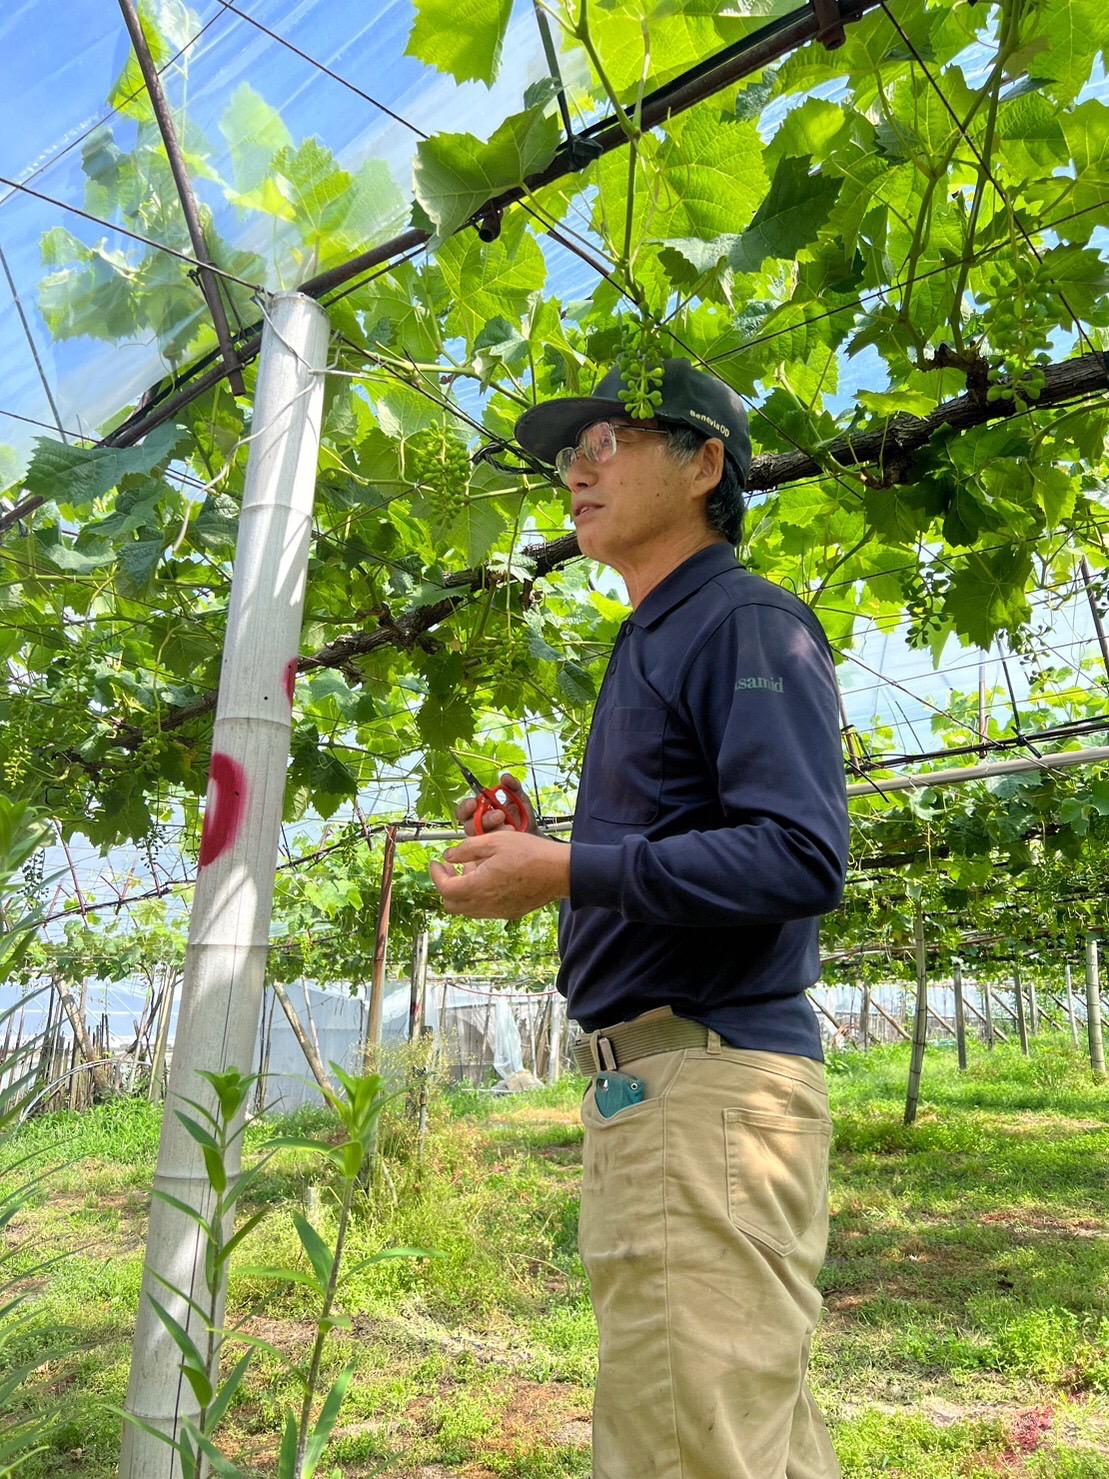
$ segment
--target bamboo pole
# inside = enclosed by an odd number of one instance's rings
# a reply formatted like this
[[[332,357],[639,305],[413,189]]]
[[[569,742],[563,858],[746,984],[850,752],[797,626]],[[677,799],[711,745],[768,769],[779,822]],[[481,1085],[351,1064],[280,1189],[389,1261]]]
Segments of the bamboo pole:
[[[1040,1028],[1040,1007],[1035,982],[1030,979],[1027,984],[1029,1022],[1030,1030],[1033,1035],[1038,1035]]]
[[[255,1113],[259,1115],[265,1112],[267,1101],[267,1089],[274,1014],[277,1005],[276,998],[271,996],[268,1006],[264,997],[261,1014],[258,1079],[255,1091]]]
[[[962,962],[957,960],[953,962],[953,986],[955,1005],[955,1026],[959,1069],[963,1071],[967,1070],[967,1052],[962,973]]]
[[[918,900],[914,917],[914,934],[916,977],[916,1003],[914,1013],[911,1059],[904,1122],[907,1126],[915,1121],[919,1096],[919,1087],[927,1036],[928,1010],[927,987],[927,962],[922,909]]]
[[[368,1020],[364,1050],[364,1066],[369,1069],[380,1041],[391,907],[393,871],[398,828],[391,823],[385,830],[381,878]]]
[[[173,1003],[179,979],[177,971],[166,963],[162,994],[162,1002],[155,1041],[147,1098],[152,1102],[163,1097],[162,1077],[167,1049]]]
[[[75,1111],[78,1107],[79,1075],[77,1071],[80,1054],[80,1047],[76,1035],[73,1040],[69,1067],[68,1102],[67,1106],[70,1111]]]
[[[1071,965],[1066,961],[1065,966],[1065,984],[1066,1004],[1073,1046],[1077,1049],[1079,1045],[1078,1040],[1078,1030],[1075,1012]]]
[[[1028,1030],[1026,1016],[1022,982],[1018,968],[1014,967],[1012,979],[1017,1024],[1022,1054],[1028,1057],[1029,1051]]]
[[[258,1030],[291,723],[291,686],[301,629],[322,410],[328,327],[323,309],[300,294],[281,294],[269,301],[259,369],[214,729],[208,793],[179,1017],[154,1185],[206,1215],[212,1202],[200,1150],[172,1112],[188,1097],[213,1107],[214,1099],[198,1070],[251,1069]],[[181,1380],[179,1352],[149,1301],[152,1294],[202,1343],[204,1325],[182,1299],[170,1294],[161,1279],[194,1301],[205,1297],[202,1240],[194,1223],[157,1198],[152,1204],[126,1411],[168,1436],[176,1433],[181,1414],[197,1410],[190,1388]],[[160,1439],[126,1423],[120,1465],[121,1479],[180,1479],[180,1464]],[[229,1157],[228,1177],[238,1174],[238,1150]],[[222,1322],[222,1298],[214,1313]]]
[[[1106,1075],[1106,1069],[1102,1031],[1099,973],[1098,940],[1093,934],[1087,936],[1086,950],[1087,1029],[1092,1069],[1096,1078],[1103,1079]]]
[[[1107,679],[1109,679],[1109,643],[1101,612],[1094,595],[1092,574],[1087,558],[1083,555],[1080,559],[1080,570],[1098,641]]]
[[[36,1082],[45,1084],[48,1080],[52,1051],[52,1037],[56,1029],[55,1008],[56,984],[53,978],[49,978],[49,985],[47,997],[46,1017],[42,1035],[41,1046],[38,1056],[36,1071]]]

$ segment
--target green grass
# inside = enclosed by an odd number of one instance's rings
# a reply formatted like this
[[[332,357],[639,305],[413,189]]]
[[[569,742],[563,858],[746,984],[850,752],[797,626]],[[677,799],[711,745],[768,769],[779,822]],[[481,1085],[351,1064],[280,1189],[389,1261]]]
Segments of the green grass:
[[[1062,1038],[1039,1038],[1028,1061],[1010,1046],[974,1052],[969,1073],[959,1074],[953,1051],[929,1048],[917,1124],[902,1125],[909,1050],[902,1046],[838,1056],[828,1064],[834,1120],[831,1239],[823,1283],[827,1309],[813,1349],[812,1382],[832,1428],[846,1479],[983,1479],[1003,1472],[1035,1479],[1109,1479],[1109,1256],[1105,1210],[1109,1094]],[[325,1365],[332,1375],[350,1358],[357,1368],[328,1461],[345,1479],[436,1472],[481,1479],[585,1479],[589,1472],[587,1421],[596,1336],[575,1244],[581,1134],[576,1112],[583,1081],[574,1077],[519,1100],[461,1089],[435,1098],[422,1158],[398,1102],[381,1140],[389,1173],[358,1208],[348,1253],[352,1262],[390,1244],[434,1248],[438,1258],[388,1262],[354,1276],[346,1297],[354,1329],[335,1333]],[[30,1283],[36,1324],[2,1353],[10,1365],[51,1344],[70,1347],[25,1385],[24,1403],[55,1418],[51,1452],[25,1469],[26,1479],[105,1479],[115,1472],[119,1427],[110,1409],[124,1396],[160,1110],[138,1101],[33,1122],[22,1129],[8,1156],[33,1152],[36,1164],[60,1165],[12,1230],[27,1266],[53,1249],[70,1255]],[[300,1257],[288,1215],[318,1186],[317,1224],[326,1236],[336,1212],[317,1159],[283,1150],[262,1173],[256,1204],[271,1211],[244,1246],[240,1265],[295,1262]],[[259,1356],[229,1414],[227,1442],[249,1474],[272,1474],[283,1407],[296,1399],[295,1383],[275,1356]],[[228,1314],[293,1356],[311,1339],[310,1300],[300,1286],[283,1290],[240,1273],[232,1276]],[[246,1153],[255,1156],[274,1124],[250,1130]],[[304,1111],[295,1127],[318,1130],[324,1117]]]

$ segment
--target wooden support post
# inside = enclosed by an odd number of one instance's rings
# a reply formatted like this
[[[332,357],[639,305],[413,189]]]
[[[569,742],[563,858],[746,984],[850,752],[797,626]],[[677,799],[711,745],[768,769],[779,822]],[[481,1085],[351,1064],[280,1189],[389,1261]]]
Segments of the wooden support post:
[[[96,1064],[96,1054],[85,1024],[81,1017],[67,985],[58,977],[54,983],[60,1001],[74,1033],[75,1044],[79,1044],[84,1061],[88,1063],[98,1092],[105,1098],[110,1097],[111,1089],[107,1075],[102,1067]]]
[[[860,1023],[862,1048],[864,1052],[868,1050],[869,1046],[870,993],[869,984],[864,982],[861,986]]]
[[[824,1006],[815,995],[810,995],[810,999],[812,1003],[832,1024],[835,1028],[838,1035],[843,1037],[843,1029],[829,1009]]]
[[[958,1059],[958,1068],[964,1072],[967,1068],[967,1053],[962,974],[962,962],[956,959],[953,963],[953,986],[955,1006],[955,1023]]]
[[[1021,1049],[1023,1055],[1028,1057],[1029,1051],[1028,1032],[1022,984],[1018,967],[1014,967],[1012,979],[1017,1023]]]
[[[1007,1042],[1007,1036],[1000,1028],[995,1026],[992,1021],[992,1012],[989,1019],[972,1003],[964,990],[964,1007],[971,1012],[987,1028],[987,1041],[992,1048],[994,1036],[1001,1042]]]
[[[1073,1046],[1077,1049],[1079,1045],[1078,1040],[1078,1031],[1074,1003],[1071,963],[1065,962],[1065,982],[1066,1004]]]
[[[1048,1011],[1044,1004],[1045,999],[1053,1003],[1062,1010],[1063,1004],[1055,994],[1046,990],[1036,990],[1037,1019],[1042,1023],[1046,1023],[1049,1029],[1053,1031],[1059,1028],[1059,1018],[1053,1013]]]
[[[1100,1080],[1106,1077],[1106,1068],[1102,1030],[1101,1005],[1099,986],[1098,938],[1091,934],[1086,937],[1086,971],[1087,1027],[1091,1064],[1094,1075]]]
[[[1040,1028],[1040,1011],[1037,990],[1034,982],[1030,979],[1027,984],[1029,1022],[1030,1030],[1033,1035],[1038,1035]]]
[[[893,1028],[900,1038],[906,1041],[911,1041],[910,1035],[894,1017],[883,1008],[877,999],[873,999],[872,1004],[875,1011]]]
[[[422,1034],[424,1023],[429,936],[427,930],[419,930],[414,937],[408,1026],[408,1042],[416,1042]]]
[[[375,945],[366,1039],[364,1047],[364,1071],[370,1071],[381,1037],[382,1018],[392,891],[392,884],[397,834],[397,825],[389,824],[385,830]]]
[[[914,935],[916,974],[916,1001],[914,1013],[912,1047],[904,1123],[910,1126],[915,1120],[919,1097],[919,1087],[927,1037],[928,1009],[927,986],[927,960],[922,907],[917,901],[914,918]]]
[[[929,1005],[929,1015],[942,1026],[951,1037],[956,1037],[956,1031],[954,1023],[946,1018],[933,1007]]]
[[[995,1041],[995,1030],[993,1022],[992,997],[989,981],[980,984],[980,989],[982,996],[985,1023],[987,1030],[987,1046],[992,1051]]]

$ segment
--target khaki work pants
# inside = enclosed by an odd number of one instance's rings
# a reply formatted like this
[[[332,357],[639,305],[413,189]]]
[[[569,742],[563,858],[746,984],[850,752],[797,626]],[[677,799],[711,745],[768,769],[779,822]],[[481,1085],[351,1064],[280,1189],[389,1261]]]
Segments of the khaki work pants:
[[[827,1163],[831,1128],[822,1065],[807,1058],[727,1047],[712,1033],[707,1047],[655,1054],[619,1066],[646,1084],[646,1099],[606,1119],[597,1112],[591,1086],[581,1107],[585,1133],[579,1247],[590,1283],[600,1342],[593,1431],[593,1479],[838,1479],[840,1472],[823,1420],[805,1384],[810,1341],[823,1302],[814,1282],[824,1260],[827,1236]]]

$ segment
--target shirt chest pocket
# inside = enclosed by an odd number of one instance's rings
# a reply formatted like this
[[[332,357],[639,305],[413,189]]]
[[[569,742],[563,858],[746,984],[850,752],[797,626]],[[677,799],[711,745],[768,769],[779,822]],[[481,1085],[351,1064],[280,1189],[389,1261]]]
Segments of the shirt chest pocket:
[[[605,718],[599,732],[591,736],[590,749],[595,768],[590,785],[591,798],[590,815],[597,820],[635,826],[647,825],[657,819],[664,776],[664,734],[667,715],[661,708],[615,707]]]

